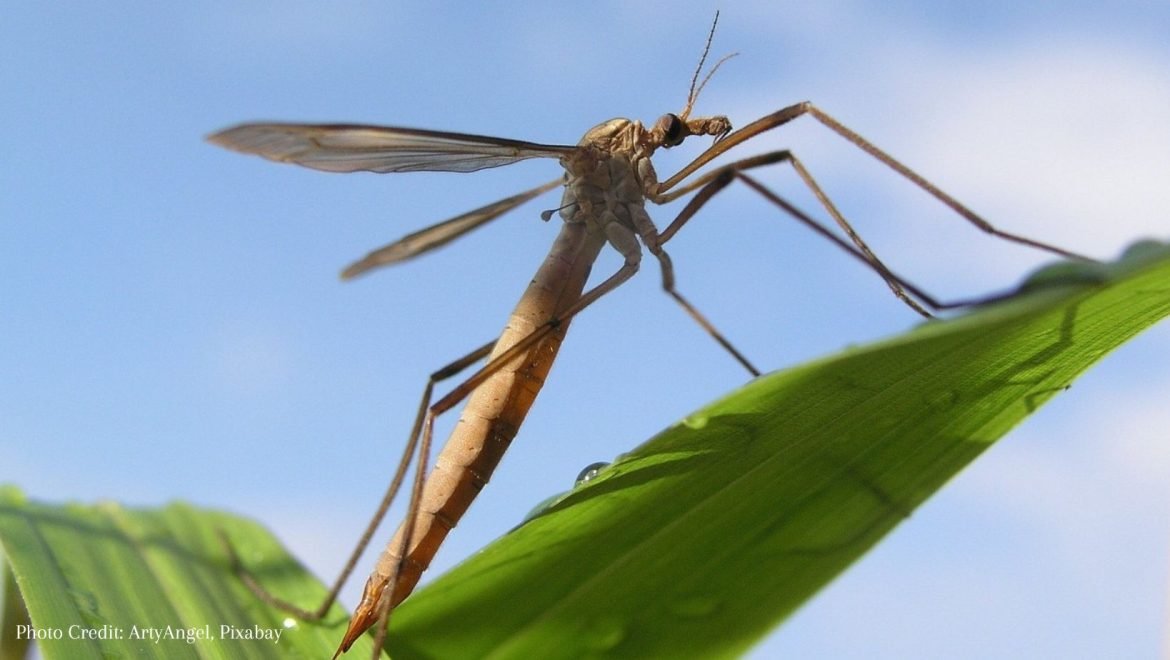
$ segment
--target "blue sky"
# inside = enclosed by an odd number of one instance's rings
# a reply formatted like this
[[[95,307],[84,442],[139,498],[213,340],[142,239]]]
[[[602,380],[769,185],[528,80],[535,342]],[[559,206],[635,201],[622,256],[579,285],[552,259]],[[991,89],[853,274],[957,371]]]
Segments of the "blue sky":
[[[245,120],[364,122],[470,132],[550,143],[575,143],[588,127],[616,115],[652,120],[681,107],[715,4],[599,3],[562,8],[544,3],[399,7],[381,3],[212,3],[107,5],[24,3],[9,8],[0,27],[0,113],[6,119],[0,209],[0,481],[15,481],[36,498],[157,504],[180,498],[261,518],[324,579],[332,578],[376,502],[406,432],[426,373],[494,337],[556,233],[536,215],[557,200],[548,195],[435,255],[343,285],[335,275],[349,261],[401,235],[557,176],[555,162],[532,162],[474,174],[329,175],[227,153],[201,141],[208,132]],[[1006,229],[1107,258],[1138,236],[1170,237],[1164,212],[1169,205],[1170,7],[1143,3],[816,3],[726,2],[712,53],[738,51],[703,92],[696,113],[729,115],[737,126],[798,100],[812,100]],[[1170,326],[1164,323],[1115,353],[989,452],[756,650],[805,657],[1153,656],[1164,648],[1168,577]],[[567,487],[582,466],[618,454],[745,381],[745,374],[659,291],[656,272],[648,270],[576,321],[545,391],[491,484],[438,556],[436,574],[516,524],[537,501]],[[902,331],[918,321],[870,274],[741,188],[722,195],[670,245],[681,287],[756,363],[774,369]],[[1007,288],[1046,257],[986,238],[810,120],[771,134],[748,152],[791,146],[888,264],[940,297],[956,298]],[[810,209],[792,173],[778,168],[765,181]],[[659,173],[679,167],[697,148],[658,161]],[[608,254],[594,275],[616,270],[618,259]]]

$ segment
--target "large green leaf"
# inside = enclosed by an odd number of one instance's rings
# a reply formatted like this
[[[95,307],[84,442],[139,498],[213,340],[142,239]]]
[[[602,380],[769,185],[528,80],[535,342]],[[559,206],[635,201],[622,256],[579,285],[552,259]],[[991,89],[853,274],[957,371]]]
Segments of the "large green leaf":
[[[14,487],[0,487],[0,549],[16,578],[44,658],[131,657],[186,658],[321,658],[330,656],[345,628],[347,613],[335,606],[323,624],[305,625],[255,599],[233,572],[219,531],[229,535],[234,547],[265,585],[288,599],[311,606],[321,601],[326,590],[296,563],[260,525],[227,514],[176,503],[157,510],[127,509],[115,503],[51,506],[28,501]],[[20,623],[17,609],[6,607],[3,639],[15,638]],[[362,640],[356,657],[369,658],[373,650],[369,640]],[[5,645],[0,658],[20,657],[10,643]],[[21,637],[30,638],[26,627]]]
[[[673,426],[409,599],[396,611],[390,641],[397,657],[719,656],[740,653],[848,566],[972,459],[1107,352],[1170,313],[1170,247],[1146,243],[1113,265],[1061,264],[1033,277],[1018,296],[949,321],[927,323],[898,338],[767,376]],[[328,657],[345,621],[340,610],[323,625],[285,625],[285,616],[257,602],[233,576],[215,529],[226,529],[250,569],[273,591],[302,604],[313,605],[324,591],[254,523],[177,504],[155,511],[33,504],[11,489],[0,491],[0,540],[36,628],[65,630],[66,639],[39,642],[46,658],[149,653],[163,657]],[[209,625],[215,638],[222,624],[285,630],[279,644],[220,639],[159,643],[68,639],[69,625],[87,629],[144,627],[190,629]],[[6,606],[3,624],[9,628],[18,617]],[[369,645],[350,652],[367,658]]]

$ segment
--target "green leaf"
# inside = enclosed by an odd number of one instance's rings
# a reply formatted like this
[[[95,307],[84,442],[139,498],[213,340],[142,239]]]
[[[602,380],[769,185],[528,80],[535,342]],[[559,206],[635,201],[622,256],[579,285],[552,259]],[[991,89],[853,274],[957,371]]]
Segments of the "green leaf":
[[[390,638],[396,657],[732,656],[746,649],[858,558],[966,464],[1110,350],[1170,313],[1170,246],[1143,242],[1114,264],[1058,264],[1031,277],[1017,296],[948,321],[927,323],[902,336],[764,377],[676,424],[407,600],[395,613]],[[341,635],[346,616],[336,607],[324,624],[284,626],[287,616],[257,601],[233,574],[216,530],[225,529],[249,569],[273,592],[310,608],[325,591],[255,523],[178,503],[158,510],[128,510],[113,504],[51,506],[28,502],[14,488],[0,489],[0,543],[36,630],[61,630],[65,639],[38,641],[45,658],[149,653],[163,657],[329,657]],[[210,629],[211,640],[69,640],[73,625],[80,630]],[[221,639],[222,625],[283,631],[280,643]],[[18,625],[20,608],[6,605],[0,616],[6,630]],[[368,637],[351,654],[369,657]]]
[[[280,596],[311,608],[322,600],[326,590],[282,549],[259,524],[223,513],[176,503],[157,510],[127,509],[113,503],[51,506],[28,501],[14,487],[0,487],[0,547],[23,595],[42,656],[46,659],[92,657],[239,658],[329,658],[344,632],[348,614],[335,606],[322,624],[306,625],[256,600],[234,573],[218,531],[224,531],[257,578]],[[3,640],[17,635],[21,621],[5,613]],[[356,657],[369,658],[373,650],[370,640],[362,640]],[[21,637],[30,638],[27,627]]]

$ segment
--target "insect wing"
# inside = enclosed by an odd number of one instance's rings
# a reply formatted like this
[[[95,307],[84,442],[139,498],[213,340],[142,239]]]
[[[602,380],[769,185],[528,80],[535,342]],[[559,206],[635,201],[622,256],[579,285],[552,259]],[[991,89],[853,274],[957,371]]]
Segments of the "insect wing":
[[[540,186],[482,207],[410,234],[395,242],[374,250],[342,271],[341,278],[350,279],[376,268],[401,262],[442,246],[545,192],[563,185],[563,178],[558,178]]]
[[[366,171],[379,173],[425,171],[469,172],[506,165],[530,158],[558,158],[573,151],[575,147],[539,144],[493,137],[416,129],[359,125],[324,125],[269,123],[239,125],[211,135],[207,139],[213,143],[231,150],[258,155],[274,161],[292,163],[329,172],[347,172]]]

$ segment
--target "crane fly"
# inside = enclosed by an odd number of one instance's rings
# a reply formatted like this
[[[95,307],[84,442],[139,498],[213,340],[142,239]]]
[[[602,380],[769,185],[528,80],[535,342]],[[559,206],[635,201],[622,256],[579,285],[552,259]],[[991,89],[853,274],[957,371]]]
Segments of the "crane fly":
[[[559,208],[541,214],[545,221],[558,212],[563,222],[555,242],[499,337],[434,372],[428,380],[404,451],[382,502],[320,608],[308,612],[270,595],[241,568],[241,576],[260,598],[309,620],[320,619],[331,605],[403,484],[411,462],[417,463],[406,516],[372,570],[336,655],[346,651],[362,633],[379,623],[376,650],[381,648],[390,612],[410,594],[442,543],[490,477],[519,428],[548,375],[572,318],[637,273],[645,249],[658,261],[664,290],[754,376],[760,373],[675,287],[672,263],[663,246],[719,191],[738,180],[789,215],[827,238],[879,274],[898,298],[919,313],[971,304],[939,302],[889,270],[856,233],[795,154],[785,149],[743,158],[696,175],[700,168],[746,141],[807,115],[898,173],[980,229],[1007,240],[1081,260],[1079,255],[999,229],[808,101],[790,105],[735,130],[726,116],[691,117],[699,93],[726,56],[698,82],[715,30],[714,22],[682,112],[665,114],[649,127],[636,120],[615,118],[591,128],[575,146],[541,144],[487,136],[416,129],[347,124],[250,123],[213,133],[208,140],[225,148],[329,172],[471,172],[535,158],[557,159],[565,172],[556,179],[408,235],[363,257],[341,273],[346,279],[429,252],[555,188],[564,188]],[[844,239],[757,181],[749,171],[787,162],[848,239]],[[703,153],[670,177],[660,180],[650,159],[658,149],[674,148],[693,136],[714,138]],[[427,469],[435,418],[467,399],[464,411],[428,474]],[[624,258],[618,270],[592,288],[585,289],[593,262],[607,244]],[[656,229],[644,203],[666,204],[690,194],[688,202],[663,231]],[[484,366],[433,403],[434,386],[486,358]]]

